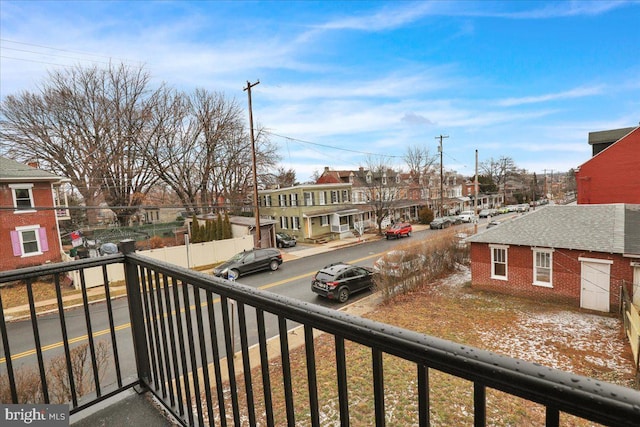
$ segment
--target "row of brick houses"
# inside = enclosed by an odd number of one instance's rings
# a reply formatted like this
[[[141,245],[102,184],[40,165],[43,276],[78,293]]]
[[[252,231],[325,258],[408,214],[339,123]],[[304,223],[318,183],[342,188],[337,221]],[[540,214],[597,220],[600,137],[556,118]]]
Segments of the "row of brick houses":
[[[576,169],[577,193],[577,205],[548,206],[486,230],[468,239],[471,244],[472,287],[523,295],[535,298],[559,298],[586,309],[607,312],[617,309],[620,303],[621,288],[625,287],[633,296],[634,304],[640,304],[640,127],[594,132],[589,135],[589,142],[593,147],[593,157]]]
[[[432,175],[417,176],[411,173],[400,173],[391,169],[376,172],[362,168],[355,170],[335,170],[325,167],[324,171],[314,184],[295,185],[291,187],[259,190],[260,214],[262,218],[274,220],[276,224],[276,232],[286,232],[293,235],[300,240],[317,241],[350,237],[362,230],[377,227],[378,215],[384,211],[385,217],[381,219],[383,228],[392,222],[405,221],[417,221],[420,209],[426,206],[435,210],[440,203],[439,184]],[[472,198],[462,195],[467,188],[462,177],[454,173],[450,173],[443,177],[443,188],[446,193],[443,198],[446,202],[446,213],[453,213],[467,209],[472,205]]]

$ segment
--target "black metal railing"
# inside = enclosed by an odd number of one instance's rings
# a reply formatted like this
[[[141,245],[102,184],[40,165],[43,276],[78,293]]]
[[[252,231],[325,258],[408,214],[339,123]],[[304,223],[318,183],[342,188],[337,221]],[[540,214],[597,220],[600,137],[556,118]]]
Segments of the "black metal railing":
[[[107,301],[115,305],[108,296],[109,282],[106,265],[121,262],[125,268],[127,327],[125,336],[113,313],[123,306],[90,305],[85,284],[81,283],[83,298],[81,317],[63,304],[59,281],[54,279],[57,292],[57,317],[61,330],[62,358],[65,362],[67,394],[72,414],[133,386],[148,390],[184,425],[294,425],[299,422],[319,427],[323,422],[325,379],[319,371],[320,358],[317,337],[319,331],[331,339],[334,361],[332,379],[335,383],[336,417],[342,426],[361,418],[357,403],[350,400],[356,391],[349,371],[352,344],[368,349],[368,389],[359,393],[370,393],[371,419],[364,424],[384,425],[393,408],[388,395],[389,357],[413,365],[413,374],[406,384],[415,384],[415,424],[428,427],[433,421],[430,417],[434,391],[431,383],[434,373],[443,373],[469,381],[474,426],[492,424],[487,411],[488,392],[494,389],[543,407],[546,426],[559,426],[564,413],[610,426],[640,426],[640,391],[579,376],[391,326],[203,274],[135,254],[124,243],[123,254],[0,273],[0,284],[18,280],[27,282],[27,290],[35,278],[98,266],[103,268]],[[77,390],[78,380],[73,364],[73,349],[78,340],[67,333],[71,318],[85,326],[89,360],[91,392],[80,396]],[[0,318],[4,368],[12,402],[21,404],[15,362],[26,353],[11,353],[18,332],[3,314]],[[30,295],[28,315],[35,353],[32,363],[37,368],[40,385],[38,397],[49,403],[47,364],[40,330],[42,320]],[[109,326],[100,331],[110,344],[108,368],[101,367],[94,326],[98,312],[108,311],[103,322]],[[305,390],[300,389],[300,376],[304,376]],[[132,344],[126,355],[122,352],[128,343]],[[123,361],[134,359],[133,368]],[[452,412],[459,402],[450,402]]]

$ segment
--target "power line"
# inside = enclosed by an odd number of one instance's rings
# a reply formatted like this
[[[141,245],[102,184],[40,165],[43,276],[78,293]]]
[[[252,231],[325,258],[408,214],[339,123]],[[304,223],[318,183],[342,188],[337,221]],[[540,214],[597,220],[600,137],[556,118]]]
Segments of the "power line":
[[[403,156],[392,155],[388,154],[379,154],[375,153],[356,150],[333,146],[325,144],[316,143],[295,138],[282,135],[266,130],[262,132],[264,132],[274,136],[289,140],[295,142],[317,146],[336,150],[340,151],[344,151],[353,153],[360,154],[375,156],[380,156],[392,158],[402,158]]]
[[[86,61],[103,64],[108,64],[115,57],[84,51],[78,51],[31,43],[23,42],[1,38],[0,37],[0,42],[4,42],[6,46],[2,46],[2,50],[11,50],[40,55],[45,55],[60,58],[74,59],[80,61]],[[77,57],[73,57],[57,54],[54,52],[45,52],[32,50],[20,49],[11,47],[7,47],[6,43],[8,43],[45,49],[52,51],[62,52],[105,59],[109,61],[100,61],[96,59]],[[67,67],[68,65],[52,63],[30,59],[1,56],[2,58],[9,59],[53,65]],[[143,61],[118,58],[116,60],[123,62],[143,64]]]

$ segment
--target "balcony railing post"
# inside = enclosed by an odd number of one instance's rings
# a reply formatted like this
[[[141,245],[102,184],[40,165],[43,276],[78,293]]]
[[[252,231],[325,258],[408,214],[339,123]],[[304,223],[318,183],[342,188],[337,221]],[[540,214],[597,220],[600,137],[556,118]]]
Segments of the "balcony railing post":
[[[135,240],[127,239],[120,242],[120,252],[125,255],[124,270],[125,268],[125,277],[131,326],[138,377],[145,389],[151,380],[146,336],[141,293],[137,266],[128,259],[127,255],[135,252]]]

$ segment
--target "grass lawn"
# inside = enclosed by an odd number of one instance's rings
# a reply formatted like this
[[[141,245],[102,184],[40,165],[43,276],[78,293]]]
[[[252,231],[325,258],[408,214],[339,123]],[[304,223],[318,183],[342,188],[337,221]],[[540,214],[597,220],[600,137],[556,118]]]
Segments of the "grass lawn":
[[[449,340],[589,377],[633,388],[633,368],[631,351],[622,330],[622,323],[617,317],[586,313],[577,308],[550,302],[532,300],[472,290],[470,286],[470,273],[465,270],[437,283],[426,285],[411,293],[396,298],[391,302],[377,307],[363,317]],[[430,369],[431,426],[454,426],[473,425],[473,383]],[[389,355],[384,355],[385,403],[387,426],[418,426],[416,367]],[[374,421],[374,412],[371,350],[352,342],[346,342],[350,421],[352,426],[371,426]],[[316,365],[322,426],[340,426],[336,374],[334,337],[323,335],[315,339]],[[544,407],[491,389],[487,393],[487,426],[544,426]],[[292,351],[291,357],[296,425],[310,426],[305,348],[297,348]],[[276,425],[286,425],[281,360],[278,356],[270,363],[272,394]],[[263,419],[262,384],[259,370],[253,370],[252,375],[258,420]],[[561,413],[561,426],[590,426],[594,424]],[[243,381],[239,380],[239,397],[244,396]]]

